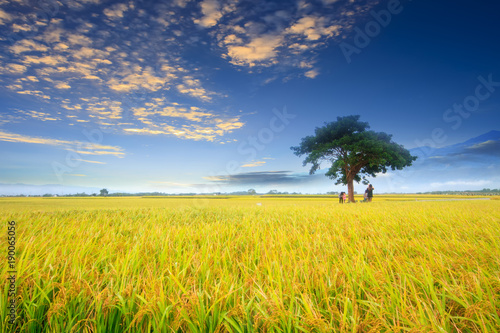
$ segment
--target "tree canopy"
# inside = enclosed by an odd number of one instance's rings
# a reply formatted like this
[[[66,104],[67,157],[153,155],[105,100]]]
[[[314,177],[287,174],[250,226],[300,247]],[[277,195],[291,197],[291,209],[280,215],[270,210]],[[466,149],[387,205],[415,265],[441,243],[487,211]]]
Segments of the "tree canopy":
[[[411,165],[416,158],[402,146],[392,141],[392,135],[382,132],[371,131],[368,123],[359,121],[360,115],[353,115],[342,117],[337,117],[337,121],[327,123],[322,127],[315,129],[315,135],[302,138],[300,145],[291,148],[295,155],[299,156],[306,155],[303,165],[312,164],[309,174],[313,174],[320,169],[321,162],[328,162],[332,165],[326,173],[327,177],[336,180],[336,184],[348,185],[349,201],[354,202],[353,182],[366,181],[366,177],[375,177],[379,173],[386,173],[388,169],[399,170]]]

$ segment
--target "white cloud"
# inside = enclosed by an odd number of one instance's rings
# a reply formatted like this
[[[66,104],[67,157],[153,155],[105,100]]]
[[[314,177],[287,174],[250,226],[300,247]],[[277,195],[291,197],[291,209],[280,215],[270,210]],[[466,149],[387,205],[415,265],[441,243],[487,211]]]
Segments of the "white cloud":
[[[186,5],[192,0],[175,0],[173,1],[175,5],[180,7],[182,8],[186,7]]]
[[[228,45],[228,55],[231,59],[231,63],[238,65],[247,65],[251,67],[259,64],[260,65],[268,66],[276,63],[277,48],[281,46],[283,42],[283,37],[278,35],[266,35],[254,38],[249,43],[242,45]]]
[[[56,88],[59,89],[70,89],[71,87],[68,83],[64,82],[56,82],[55,85]]]
[[[313,79],[319,75],[319,72],[315,69],[307,71],[304,75],[309,78]]]
[[[44,119],[71,120],[72,125],[79,123],[105,123],[115,126],[115,132],[123,131],[124,125],[120,125],[124,107],[120,101],[133,99],[133,109],[139,109],[144,101],[155,96],[167,96],[170,101],[181,98],[191,97],[205,103],[223,95],[208,90],[203,84],[205,77],[204,73],[179,56],[178,48],[182,48],[186,35],[181,26],[165,31],[164,27],[144,11],[133,18],[134,22],[123,24],[118,19],[126,16],[127,10],[132,9],[131,3],[126,2],[105,8],[101,16],[95,16],[91,23],[84,15],[70,20],[51,18],[46,27],[4,49],[0,61],[0,74],[9,74],[2,76],[6,87],[22,95],[30,95],[51,103],[51,115],[45,115]],[[146,125],[144,132],[172,135],[188,139],[213,140],[244,125],[237,117],[223,116],[192,105],[176,106],[170,102],[164,105],[144,106],[150,113],[128,126],[134,132]],[[192,17],[178,17],[173,3],[159,5],[158,15],[170,24],[179,24],[181,19],[195,27]],[[208,2],[202,6],[206,24],[218,16],[215,11],[226,12],[231,9],[227,3],[220,5],[216,2]],[[65,7],[60,7],[59,16],[74,15],[74,10],[81,10],[98,0],[70,0],[71,12]],[[96,31],[99,27],[98,18],[112,18],[114,29]],[[79,99],[91,90],[98,91],[99,98]],[[178,0],[175,6],[185,6],[190,0]],[[62,110],[66,113],[63,117],[53,116]],[[139,28],[140,34],[128,33]],[[127,94],[141,91],[130,98]],[[83,84],[80,80],[90,80]],[[157,34],[158,29],[164,33]]]
[[[34,29],[35,28],[31,25],[27,24],[21,24],[13,23],[11,27],[14,33],[23,32],[28,32]]]
[[[127,125],[122,129],[127,133],[131,133],[149,135],[172,135],[184,139],[213,141],[234,130],[243,127],[244,123],[237,117],[225,117],[205,109],[193,106],[186,106],[175,103],[168,103],[164,97],[151,100],[140,107],[135,107],[131,109],[135,117],[141,124],[133,128]]]
[[[52,55],[48,55],[44,56],[25,56],[22,60],[22,62],[26,65],[37,65],[39,64],[51,66],[55,66],[59,64],[65,63],[67,60],[66,58],[60,55],[50,56]]]
[[[30,111],[18,110],[17,112],[25,116],[27,116],[33,119],[39,120],[42,121],[56,121],[60,120],[60,118],[52,116],[52,115],[46,112],[43,112],[31,110]]]
[[[431,187],[445,189],[468,186],[474,187],[478,187],[485,186],[491,184],[491,180],[476,180],[470,181],[462,180],[460,181],[436,182],[430,184]]]
[[[122,148],[116,146],[112,146],[93,143],[77,141],[62,140],[49,138],[36,137],[0,131],[0,141],[19,143],[39,144],[58,147],[62,148],[66,150],[73,151],[81,154],[98,155],[110,155],[118,157],[123,157],[124,154]]]
[[[469,147],[466,148],[470,149],[481,149],[496,145],[498,144],[498,141],[494,140],[490,140],[476,144],[473,145]]]
[[[127,92],[141,88],[146,89],[150,91],[156,91],[162,88],[165,84],[176,76],[166,75],[160,76],[152,70],[152,68],[148,67],[143,70],[140,66],[136,66],[134,72],[124,77],[115,76],[111,78],[108,82],[108,86],[112,89],[118,92]]]
[[[113,19],[119,19],[124,17],[124,13],[129,9],[127,5],[125,4],[117,4],[105,9],[103,12],[108,18]]]
[[[12,52],[17,54],[25,52],[29,52],[33,51],[44,52],[48,50],[47,46],[37,42],[33,40],[25,39],[18,41],[13,45],[9,48]]]
[[[84,108],[90,116],[94,116],[100,120],[120,120],[122,117],[122,102],[118,101],[112,101],[106,98],[101,98],[93,97],[87,101],[87,103],[81,108]]]
[[[179,7],[185,7],[189,0],[176,0],[158,4],[151,13],[141,7],[141,3],[125,2],[98,8],[94,6],[100,0],[71,0],[64,6],[60,6],[57,18],[47,19],[46,26],[3,50],[0,65],[4,86],[20,94],[35,96],[51,104],[52,114],[46,117],[64,121],[114,124],[117,132],[175,135],[182,139],[215,140],[245,125],[238,116],[207,108],[205,104],[215,105],[223,95],[210,90],[208,76],[203,69],[181,57],[183,47],[195,45],[211,50],[218,45],[223,57],[232,64],[244,67],[292,66],[301,70],[297,76],[314,78],[320,75],[315,65],[314,51],[325,44],[328,39],[335,38],[340,25],[344,30],[347,9],[357,8],[362,5],[341,1],[324,12],[319,2],[315,6],[286,6],[277,2],[271,10],[268,6],[250,8],[235,0],[204,0],[191,5],[200,7],[200,11],[191,15],[179,15]],[[186,37],[200,31],[200,27],[212,28],[208,35],[212,44],[205,44],[205,39],[194,40]],[[132,121],[133,125],[119,125],[125,110],[132,110],[136,118]],[[145,101],[151,98],[164,98],[162,106],[159,101],[147,106]],[[0,12],[0,21],[16,15],[4,11]],[[94,16],[78,15],[86,8],[93,10]],[[9,26],[10,31],[29,28],[19,24]],[[89,92],[100,99],[79,100]],[[123,20],[133,8],[135,14]],[[76,15],[70,20],[66,20],[64,15]],[[173,101],[184,101],[182,105],[175,105]],[[56,116],[62,110],[65,116]],[[103,29],[107,24],[113,29]],[[279,78],[275,71],[272,78]],[[132,104],[124,105],[131,100]]]
[[[50,96],[43,93],[42,91],[38,90],[19,90],[15,92],[23,95],[30,95],[38,97],[45,100],[50,100],[51,98]]]
[[[88,46],[92,44],[93,43],[91,38],[84,35],[85,34],[73,33],[67,32],[66,35],[66,39],[69,44],[73,46]]]
[[[3,69],[0,69],[0,72],[3,72],[11,74],[15,74],[19,75],[25,73],[27,69],[27,66],[13,63],[9,63],[8,65],[7,63]]]
[[[223,56],[234,65],[251,68],[256,66],[267,67],[273,66],[302,68],[304,62],[310,64],[314,63],[316,50],[326,46],[329,40],[341,39],[341,34],[349,33],[360,16],[365,15],[375,5],[377,1],[361,4],[354,1],[339,2],[337,6],[330,6],[334,1],[325,0],[322,7],[319,3],[313,5],[305,1],[299,1],[296,7],[279,8],[278,5],[275,12],[269,12],[267,8],[260,11],[258,7],[251,11],[244,7],[235,5],[237,9],[232,11],[224,21],[220,20],[217,26],[217,35],[218,45],[225,50]],[[317,74],[309,65],[309,69],[304,71],[305,77],[312,77]]]
[[[78,159],[74,159],[77,161],[78,161],[94,164],[107,164],[104,162],[90,160]]]
[[[305,16],[300,19],[287,30],[287,33],[293,34],[304,35],[308,40],[312,41],[316,41],[324,37],[331,37],[338,34],[341,27],[339,25],[335,25],[330,22],[329,18],[325,17],[311,16]]]
[[[12,20],[12,16],[8,13],[7,13],[1,9],[0,10],[0,25],[3,25]]]
[[[393,175],[393,173],[387,172],[385,173],[380,173],[376,174],[376,178],[391,178]]]
[[[252,162],[241,165],[241,167],[258,167],[263,165],[267,162],[263,161],[256,161]]]
[[[218,0],[205,0],[200,3],[203,16],[201,19],[194,20],[196,21],[194,22],[204,27],[211,27],[217,24],[218,20],[224,15],[221,11],[221,5]]]

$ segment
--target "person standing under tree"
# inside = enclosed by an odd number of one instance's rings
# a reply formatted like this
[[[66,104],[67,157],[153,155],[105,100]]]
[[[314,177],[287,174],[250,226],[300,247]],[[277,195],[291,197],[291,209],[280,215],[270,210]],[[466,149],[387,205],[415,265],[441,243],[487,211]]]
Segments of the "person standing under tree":
[[[343,192],[342,191],[339,195],[339,203],[343,204],[345,199],[345,193]]]
[[[368,202],[371,202],[373,197],[373,193],[374,187],[370,183],[368,187],[365,191],[365,197],[366,197]]]

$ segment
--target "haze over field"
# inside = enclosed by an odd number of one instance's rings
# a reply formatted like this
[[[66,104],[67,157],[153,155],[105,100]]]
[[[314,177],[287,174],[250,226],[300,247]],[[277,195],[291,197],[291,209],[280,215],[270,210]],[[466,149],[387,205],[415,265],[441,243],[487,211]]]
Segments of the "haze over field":
[[[213,0],[139,1],[73,0],[33,2],[21,1],[0,1],[0,146],[0,194],[19,194],[26,190],[43,192],[45,183],[71,194],[85,187],[134,192],[226,192],[255,188],[259,193],[271,190],[310,193],[345,190],[323,176],[326,168],[311,176],[289,147],[297,145],[302,137],[313,133],[315,128],[344,115],[359,114],[374,130],[393,134],[393,139],[419,157],[412,167],[370,179],[378,192],[406,192],[500,188],[500,63],[500,41],[499,3],[488,1],[376,1],[263,1]],[[357,184],[354,189],[361,192],[365,185]]]

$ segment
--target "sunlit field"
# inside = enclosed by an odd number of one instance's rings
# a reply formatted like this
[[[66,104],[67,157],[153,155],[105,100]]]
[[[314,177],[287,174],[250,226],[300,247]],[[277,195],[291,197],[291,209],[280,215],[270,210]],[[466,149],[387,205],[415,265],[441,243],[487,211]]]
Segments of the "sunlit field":
[[[373,203],[339,204],[337,197],[263,197],[131,198],[0,198],[0,210],[3,220],[2,251],[7,252],[7,221],[16,220],[17,318],[14,325],[8,324],[8,264],[3,258],[0,306],[3,332],[497,332],[500,328],[500,200],[457,200],[465,197],[407,195],[403,196],[375,196]]]

